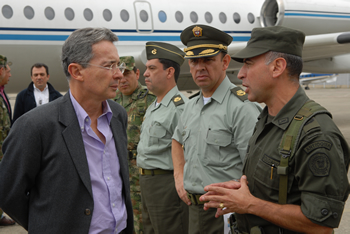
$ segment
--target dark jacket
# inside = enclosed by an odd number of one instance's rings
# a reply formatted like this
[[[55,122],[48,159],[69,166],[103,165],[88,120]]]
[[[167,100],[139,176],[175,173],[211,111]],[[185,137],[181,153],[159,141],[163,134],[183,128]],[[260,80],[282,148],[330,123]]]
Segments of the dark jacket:
[[[40,106],[25,114],[25,118],[19,118],[11,130],[3,145],[4,158],[0,164],[0,207],[18,223],[31,233],[42,233],[59,234],[63,233],[88,234],[94,206],[90,173],[80,126],[68,92],[65,96],[47,104]],[[123,194],[127,211],[127,226],[124,234],[133,234],[133,213],[130,196],[129,174],[127,156],[127,137],[126,133],[127,119],[126,111],[118,104],[108,99],[109,105],[113,113],[110,125],[113,134],[120,165],[120,173],[123,184]]]
[[[13,122],[20,117],[20,116],[29,111],[37,106],[36,103],[35,99],[34,94],[33,82],[31,82],[28,87],[28,88],[23,90],[17,95],[15,105],[13,118]],[[50,83],[47,83],[49,92],[49,102],[50,102],[62,96],[58,91],[56,91]]]

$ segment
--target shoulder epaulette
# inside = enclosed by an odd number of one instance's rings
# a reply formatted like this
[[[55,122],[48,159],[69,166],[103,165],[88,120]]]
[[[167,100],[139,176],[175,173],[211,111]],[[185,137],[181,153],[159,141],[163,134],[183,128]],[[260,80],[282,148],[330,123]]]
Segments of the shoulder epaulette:
[[[197,96],[199,96],[200,92],[199,90],[197,93],[193,94],[190,96],[189,95],[189,99],[191,99]]]
[[[236,88],[231,89],[231,92],[243,102],[247,100],[248,100],[248,96],[243,89],[239,87],[234,87]]]
[[[174,101],[175,106],[177,106],[181,105],[185,103],[184,101],[180,95],[175,95],[172,99],[173,103]]]

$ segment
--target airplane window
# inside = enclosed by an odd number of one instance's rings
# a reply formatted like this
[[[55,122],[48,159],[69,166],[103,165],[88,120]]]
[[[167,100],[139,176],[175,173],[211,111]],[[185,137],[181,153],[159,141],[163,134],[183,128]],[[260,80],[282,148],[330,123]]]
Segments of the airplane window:
[[[255,19],[254,15],[251,13],[249,13],[248,16],[248,20],[252,25],[254,23]]]
[[[2,8],[2,13],[5,18],[9,19],[13,16],[13,12],[12,8],[8,5],[4,5]]]
[[[110,10],[109,9],[105,9],[103,12],[103,16],[106,21],[111,21],[112,17],[112,14]]]
[[[84,17],[87,21],[91,21],[93,18],[93,12],[90,10],[92,9],[86,8],[83,13]]]
[[[148,20],[148,14],[145,10],[141,10],[140,13],[140,18],[143,22],[147,22]]]
[[[235,12],[233,15],[233,19],[236,24],[240,23],[241,18],[239,14],[240,13]]]
[[[71,8],[66,8],[65,11],[65,16],[69,21],[70,19],[70,21],[74,19],[75,15],[73,9]]]
[[[167,16],[165,12],[163,11],[159,11],[158,16],[159,20],[164,23],[167,19]]]
[[[227,19],[227,17],[225,13],[221,12],[219,15],[219,20],[220,18],[221,23],[224,23],[222,24],[226,23]]]
[[[46,7],[44,12],[47,19],[51,20],[54,19],[55,15],[55,13],[53,9],[54,8],[49,7]]]
[[[23,11],[26,18],[28,19],[32,19],[34,16],[34,11],[32,7],[28,6],[27,5],[24,9],[24,11]]]
[[[198,20],[198,16],[196,12],[192,11],[190,14],[190,18],[193,23],[196,23]]]
[[[126,11],[125,9],[121,11],[120,14],[121,19],[125,22],[127,22],[129,19],[129,15],[128,11]]]
[[[205,15],[205,19],[207,23],[211,23],[213,19],[212,14],[210,12],[206,12]]]
[[[183,18],[183,14],[179,11],[178,10],[175,14],[175,19],[176,17],[177,22],[181,23],[182,22],[184,17]]]

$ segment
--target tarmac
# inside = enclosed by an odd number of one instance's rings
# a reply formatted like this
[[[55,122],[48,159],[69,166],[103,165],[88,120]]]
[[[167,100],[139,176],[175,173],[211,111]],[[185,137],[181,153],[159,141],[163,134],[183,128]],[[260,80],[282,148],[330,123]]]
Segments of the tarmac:
[[[329,89],[317,88],[311,88],[310,90],[306,90],[307,95],[313,100],[319,103],[329,110],[333,114],[333,119],[342,133],[345,137],[350,146],[350,89],[346,88]],[[341,222],[339,228],[335,229],[335,234],[350,234],[350,202],[347,202],[344,210]],[[13,226],[4,227],[0,226],[0,234],[25,234],[28,232],[17,224]],[[350,172],[348,175],[350,181]]]

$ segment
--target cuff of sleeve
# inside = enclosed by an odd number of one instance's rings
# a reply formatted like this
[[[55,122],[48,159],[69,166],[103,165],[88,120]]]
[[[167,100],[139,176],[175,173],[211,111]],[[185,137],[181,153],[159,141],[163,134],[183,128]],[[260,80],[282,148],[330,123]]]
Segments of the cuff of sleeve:
[[[301,209],[304,215],[313,222],[323,226],[325,226],[333,228],[337,228],[339,225],[343,211],[345,203],[342,201],[337,200],[327,197],[311,193],[302,193],[301,198],[302,203],[301,205]]]

